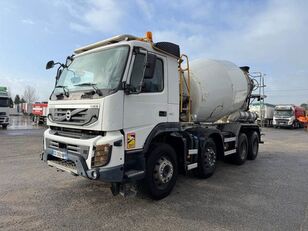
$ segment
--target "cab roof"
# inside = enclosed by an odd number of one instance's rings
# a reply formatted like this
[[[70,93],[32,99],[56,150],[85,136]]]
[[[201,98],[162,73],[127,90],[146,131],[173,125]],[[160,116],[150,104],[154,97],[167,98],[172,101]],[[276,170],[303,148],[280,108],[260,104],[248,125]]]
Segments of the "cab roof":
[[[134,40],[144,42],[151,44],[152,48],[162,53],[163,53],[167,54],[177,59],[181,58],[180,57],[180,49],[178,45],[173,43],[167,42],[161,42],[153,43],[152,38],[152,33],[147,31],[146,36],[147,37],[142,38],[127,34],[122,35],[118,35],[98,42],[79,48],[74,51],[75,54],[80,54],[87,51],[100,47],[101,47],[112,44],[121,42],[122,41],[130,41]]]

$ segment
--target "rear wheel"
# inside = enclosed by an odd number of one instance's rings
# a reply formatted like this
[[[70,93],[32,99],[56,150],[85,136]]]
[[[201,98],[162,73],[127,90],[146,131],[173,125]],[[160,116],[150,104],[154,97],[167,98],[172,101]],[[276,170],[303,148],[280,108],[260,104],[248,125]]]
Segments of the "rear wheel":
[[[239,136],[238,141],[237,151],[236,153],[232,155],[232,162],[235,164],[240,165],[244,164],[247,158],[248,152],[248,141],[247,137],[245,133],[241,133]]]
[[[151,198],[158,200],[163,198],[169,195],[175,185],[177,177],[178,171],[177,161],[176,154],[172,147],[166,144],[160,143],[156,143],[151,145],[149,155],[148,153],[146,172],[146,176],[144,180],[144,185],[147,191]]]
[[[259,136],[257,132],[255,131],[253,132],[249,135],[248,146],[248,152],[247,159],[251,160],[255,160],[258,154],[259,148]]]
[[[213,139],[209,138],[205,143],[205,144],[202,148],[198,157],[198,167],[199,168],[195,169],[195,173],[198,177],[203,178],[207,178],[213,175],[214,172],[216,168],[217,152],[216,145]]]

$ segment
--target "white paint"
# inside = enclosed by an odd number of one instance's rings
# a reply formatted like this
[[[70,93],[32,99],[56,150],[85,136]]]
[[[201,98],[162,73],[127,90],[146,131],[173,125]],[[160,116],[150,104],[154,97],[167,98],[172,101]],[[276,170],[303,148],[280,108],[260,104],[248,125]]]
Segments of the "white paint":
[[[198,167],[198,163],[192,163],[194,164],[187,165],[187,170],[190,170]]]
[[[236,153],[236,149],[232,149],[232,150],[225,151],[224,154],[225,156]]]
[[[224,141],[225,143],[230,142],[232,142],[236,140],[236,137],[231,137],[229,138],[225,138]]]
[[[191,155],[198,154],[198,149],[190,149],[189,151],[188,149],[188,154]]]

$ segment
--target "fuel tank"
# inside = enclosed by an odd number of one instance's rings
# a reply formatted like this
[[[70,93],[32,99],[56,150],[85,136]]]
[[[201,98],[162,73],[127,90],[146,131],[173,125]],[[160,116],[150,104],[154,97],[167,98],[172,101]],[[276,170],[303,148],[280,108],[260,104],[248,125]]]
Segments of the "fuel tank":
[[[190,62],[191,90],[191,101],[192,103],[191,108],[193,121],[198,122],[214,122],[239,110],[246,110],[247,104],[247,99],[251,93],[253,88],[253,83],[248,74],[248,73],[229,61],[205,59],[200,59]]]

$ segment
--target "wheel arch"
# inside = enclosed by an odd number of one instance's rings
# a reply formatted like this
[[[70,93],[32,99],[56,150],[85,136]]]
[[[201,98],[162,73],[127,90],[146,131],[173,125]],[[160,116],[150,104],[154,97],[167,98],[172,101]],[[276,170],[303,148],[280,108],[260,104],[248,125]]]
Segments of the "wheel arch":
[[[216,133],[213,133],[208,137],[213,139],[216,145],[217,153],[217,155],[218,159],[222,159],[224,156],[224,147],[222,138],[220,134],[215,132]]]
[[[147,138],[143,150],[145,157],[147,157],[151,144],[156,143],[161,143],[159,142],[165,143],[169,145],[175,150],[177,158],[179,170],[182,172],[184,169],[184,155],[186,154],[187,150],[185,134],[182,132],[179,123],[161,123],[163,124],[158,124],[151,132]]]

